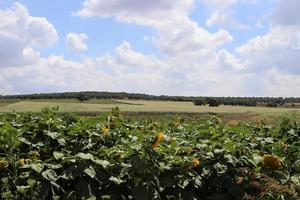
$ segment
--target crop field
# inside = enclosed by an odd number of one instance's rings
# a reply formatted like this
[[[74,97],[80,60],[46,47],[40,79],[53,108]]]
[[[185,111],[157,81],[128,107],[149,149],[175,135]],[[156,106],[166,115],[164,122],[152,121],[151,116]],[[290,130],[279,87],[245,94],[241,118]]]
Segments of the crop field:
[[[4,107],[8,105],[13,104],[19,102],[16,100],[0,100],[0,110],[2,106],[3,107]]]
[[[60,112],[104,112],[108,111],[117,106],[124,112],[171,112],[198,113],[239,113],[260,114],[269,115],[300,114],[300,108],[277,108],[259,107],[237,106],[221,106],[217,107],[201,106],[196,106],[191,102],[160,101],[132,100],[92,100],[82,103],[75,99],[60,100],[56,99],[50,100],[36,100],[13,102],[2,105],[0,100],[0,112],[12,112],[10,111],[27,112],[29,111],[34,112],[40,112],[43,108],[48,107],[59,107]]]
[[[167,119],[163,122],[150,119],[140,120],[135,120],[124,117],[117,107],[110,112],[101,114],[97,117],[89,118],[79,117],[74,114],[58,115],[57,110],[51,109],[45,109],[39,113],[4,113],[0,115],[0,199],[95,199],[175,199],[182,200],[191,199],[216,200],[220,199],[243,200],[299,199],[300,185],[300,126],[292,120],[287,119],[276,125],[269,125],[265,123],[230,125],[223,122],[216,116],[199,121],[195,120],[187,120],[181,117],[174,119]]]

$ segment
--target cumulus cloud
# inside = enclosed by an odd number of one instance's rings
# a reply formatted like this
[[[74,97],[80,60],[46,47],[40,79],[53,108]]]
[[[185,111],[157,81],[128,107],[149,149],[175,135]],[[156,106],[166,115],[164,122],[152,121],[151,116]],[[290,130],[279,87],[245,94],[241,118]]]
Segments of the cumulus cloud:
[[[164,55],[174,57],[183,54],[197,57],[205,55],[212,52],[215,48],[233,40],[231,36],[226,30],[220,30],[215,33],[210,33],[188,17],[191,11],[196,4],[196,1],[192,0],[156,0],[152,1],[140,0],[117,0],[108,2],[104,0],[85,0],[83,7],[77,14],[84,17],[111,17],[128,23],[132,23],[150,27],[156,30],[156,34],[153,38],[155,44]]]
[[[242,23],[235,19],[234,14],[232,11],[232,7],[236,4],[240,2],[249,2],[249,0],[202,0],[202,2],[210,11],[210,16],[206,21],[206,25],[209,26],[216,26],[224,28],[246,29],[248,29],[252,28],[248,25]]]
[[[300,26],[300,19],[299,15],[300,5],[300,1],[294,0],[280,0],[276,10],[273,15],[273,23],[276,25],[281,25],[285,26],[290,25],[296,25]]]
[[[202,4],[203,3],[208,6],[211,7],[221,9],[226,9],[232,5],[239,2],[239,0],[202,0]]]
[[[245,44],[236,49],[244,59],[248,60],[248,67],[250,70],[261,71],[273,69],[276,69],[287,73],[291,73],[295,75],[300,75],[299,59],[300,51],[300,27],[295,20],[299,18],[299,13],[293,12],[293,9],[289,10],[285,8],[289,8],[296,7],[300,5],[298,1],[291,1],[281,0],[278,5],[276,13],[273,17],[273,23],[268,33],[264,35],[255,37],[256,38],[251,39]],[[294,17],[289,18],[289,14]],[[282,19],[283,21],[278,21],[278,19]]]
[[[58,34],[56,30],[52,24],[47,21],[47,19],[39,17],[31,17],[26,8],[22,4],[16,3],[10,8],[5,10],[0,10],[0,61],[1,59],[0,67],[14,66],[22,64],[24,60],[27,55],[24,49],[32,47],[47,47],[51,45],[58,40]]]
[[[182,20],[182,18],[186,18],[186,14],[192,9],[194,4],[194,0],[154,0],[150,1],[146,0],[125,0],[127,1],[119,0],[110,1],[102,0],[86,0],[83,4],[83,8],[76,14],[83,17],[93,17],[95,16],[104,18],[107,17],[112,17],[118,20],[143,25],[153,26],[157,27],[166,25],[174,20]]]
[[[252,28],[248,25],[242,23],[235,19],[232,14],[224,12],[222,12],[218,10],[216,10],[211,14],[210,18],[206,20],[206,25],[208,26],[212,26],[217,25],[224,28],[232,27],[238,29],[248,29]]]
[[[88,47],[86,43],[86,41],[88,38],[88,36],[86,34],[82,33],[79,34],[75,33],[68,33],[66,37],[66,41],[65,43],[67,47],[76,52],[80,52],[85,51],[89,48]]]
[[[264,96],[281,96],[300,95],[300,91],[296,88],[300,80],[297,66],[291,63],[297,63],[299,32],[297,26],[281,25],[274,25],[267,34],[252,39],[240,47],[234,52],[224,49],[223,45],[234,40],[227,30],[221,30],[211,33],[190,18],[189,16],[196,2],[191,0],[156,0],[152,1],[140,0],[116,0],[112,1],[96,0],[85,0],[83,7],[77,14],[83,17],[108,17],[128,23],[132,23],[152,28],[156,33],[150,38],[163,55],[159,57],[136,51],[133,45],[126,41],[122,42],[112,53],[108,53],[95,58],[86,58],[82,61],[70,61],[59,55],[52,55],[44,58],[35,50],[36,42],[26,39],[16,37],[12,34],[0,35],[0,45],[10,47],[14,42],[14,51],[9,52],[19,63],[11,63],[11,67],[0,68],[0,93],[49,92],[77,91],[82,90],[99,90],[137,92],[145,92],[155,94],[188,95],[206,95],[247,96],[251,95]],[[73,49],[83,49],[86,39],[74,41]],[[221,1],[213,0],[209,2],[221,2],[225,8],[235,3],[235,1]],[[15,35],[29,35],[22,28],[19,33],[16,27]],[[12,12],[15,16],[14,7],[2,12]],[[0,49],[0,57],[10,51],[4,51]],[[34,40],[41,38],[48,34],[44,33]],[[9,20],[0,23],[11,24]],[[279,51],[276,55],[272,50]],[[50,41],[50,45],[56,40]]]

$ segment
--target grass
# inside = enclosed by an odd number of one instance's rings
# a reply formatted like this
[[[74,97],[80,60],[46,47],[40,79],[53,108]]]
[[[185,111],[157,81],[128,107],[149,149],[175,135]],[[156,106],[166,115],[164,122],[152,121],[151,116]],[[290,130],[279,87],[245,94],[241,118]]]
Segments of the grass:
[[[116,100],[106,99],[89,99],[91,100],[81,102],[77,99],[35,99],[31,100],[24,100],[27,102],[40,102],[63,103],[77,103],[94,104],[127,104],[132,105],[132,103],[128,102],[121,102]]]
[[[1,107],[4,107],[10,104],[13,104],[19,101],[17,100],[12,100],[0,99],[0,110],[1,112]]]
[[[274,118],[274,116],[293,116],[300,119],[300,108],[279,108],[257,107],[235,106],[222,106],[218,107],[200,106],[194,106],[192,102],[157,101],[135,100],[102,100],[92,99],[82,103],[75,99],[49,99],[45,100],[38,100],[14,101],[0,101],[0,112],[8,112],[12,111],[25,112],[29,111],[34,112],[40,112],[42,108],[49,107],[59,107],[59,112],[103,112],[110,111],[113,107],[120,106],[121,111],[137,113],[141,112],[148,113],[156,113],[154,112],[163,113],[206,113],[229,114],[236,116],[243,115],[253,116],[258,115],[268,118]]]

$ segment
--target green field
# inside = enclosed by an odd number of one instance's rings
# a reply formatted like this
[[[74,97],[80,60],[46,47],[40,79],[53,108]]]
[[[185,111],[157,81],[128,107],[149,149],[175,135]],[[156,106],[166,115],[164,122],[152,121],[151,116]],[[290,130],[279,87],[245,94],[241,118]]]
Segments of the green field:
[[[47,199],[85,200],[110,199],[196,200],[299,200],[300,188],[300,127],[292,121],[285,120],[276,125],[260,123],[231,125],[223,122],[221,118],[215,116],[202,120],[190,120],[183,117],[172,119],[165,117],[168,121],[143,119],[134,120],[123,115],[117,108],[108,113],[103,113],[96,117],[84,117],[73,115],[61,115],[54,110],[48,109],[38,113],[5,113],[0,115],[0,200]]]
[[[24,112],[30,111],[35,112],[39,112],[42,108],[47,107],[59,107],[59,112],[99,112],[108,111],[114,107],[119,106],[122,111],[129,112],[174,112],[197,113],[245,113],[268,114],[272,115],[275,114],[283,114],[300,113],[300,108],[279,108],[257,107],[235,106],[222,106],[218,107],[200,106],[194,106],[192,102],[159,101],[133,100],[92,100],[82,103],[77,100],[73,99],[63,100],[36,100],[13,102],[14,101],[7,102],[9,101],[0,101],[0,112],[9,112],[15,110],[15,111]]]
[[[81,102],[76,99],[46,99],[42,100],[28,100],[22,101],[10,100],[0,101],[0,112],[9,112],[13,111],[22,112],[39,112],[44,108],[58,107],[60,113],[76,112],[85,115],[94,115],[101,112],[108,112],[115,107],[119,107],[121,111],[126,113],[131,116],[136,118],[145,117],[154,117],[162,119],[162,120],[166,118],[166,114],[170,114],[167,118],[174,116],[182,116],[183,114],[187,117],[192,118],[206,117],[207,115],[216,114],[223,116],[223,119],[228,122],[234,124],[247,121],[258,121],[265,120],[276,123],[286,117],[290,117],[296,121],[300,122],[300,108],[286,108],[278,107],[280,108],[258,107],[236,106],[221,106],[217,107],[201,106],[196,106],[191,102],[161,101],[133,100],[102,100],[92,99],[88,101]]]

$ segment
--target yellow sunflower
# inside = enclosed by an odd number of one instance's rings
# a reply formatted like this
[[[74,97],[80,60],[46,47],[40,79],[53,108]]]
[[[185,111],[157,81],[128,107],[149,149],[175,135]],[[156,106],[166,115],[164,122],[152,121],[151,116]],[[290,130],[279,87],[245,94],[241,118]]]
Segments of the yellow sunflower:
[[[195,168],[199,166],[200,165],[200,161],[198,159],[194,158],[192,161],[193,167]]]
[[[277,157],[272,155],[266,154],[264,156],[263,154],[262,161],[262,166],[264,167],[274,169],[272,170],[279,169],[282,165],[282,161]]]
[[[103,135],[106,136],[108,136],[109,132],[109,129],[105,127],[104,127],[102,131],[103,131]]]
[[[1,170],[8,169],[6,168],[10,165],[9,164],[8,162],[4,160],[0,160],[0,170]]]
[[[154,149],[158,147],[162,140],[163,142],[164,138],[164,134],[163,133],[159,133],[156,137],[154,142],[151,146],[152,149]]]
[[[21,168],[22,167],[25,165],[25,159],[23,158],[21,159],[19,159],[18,164]]]

